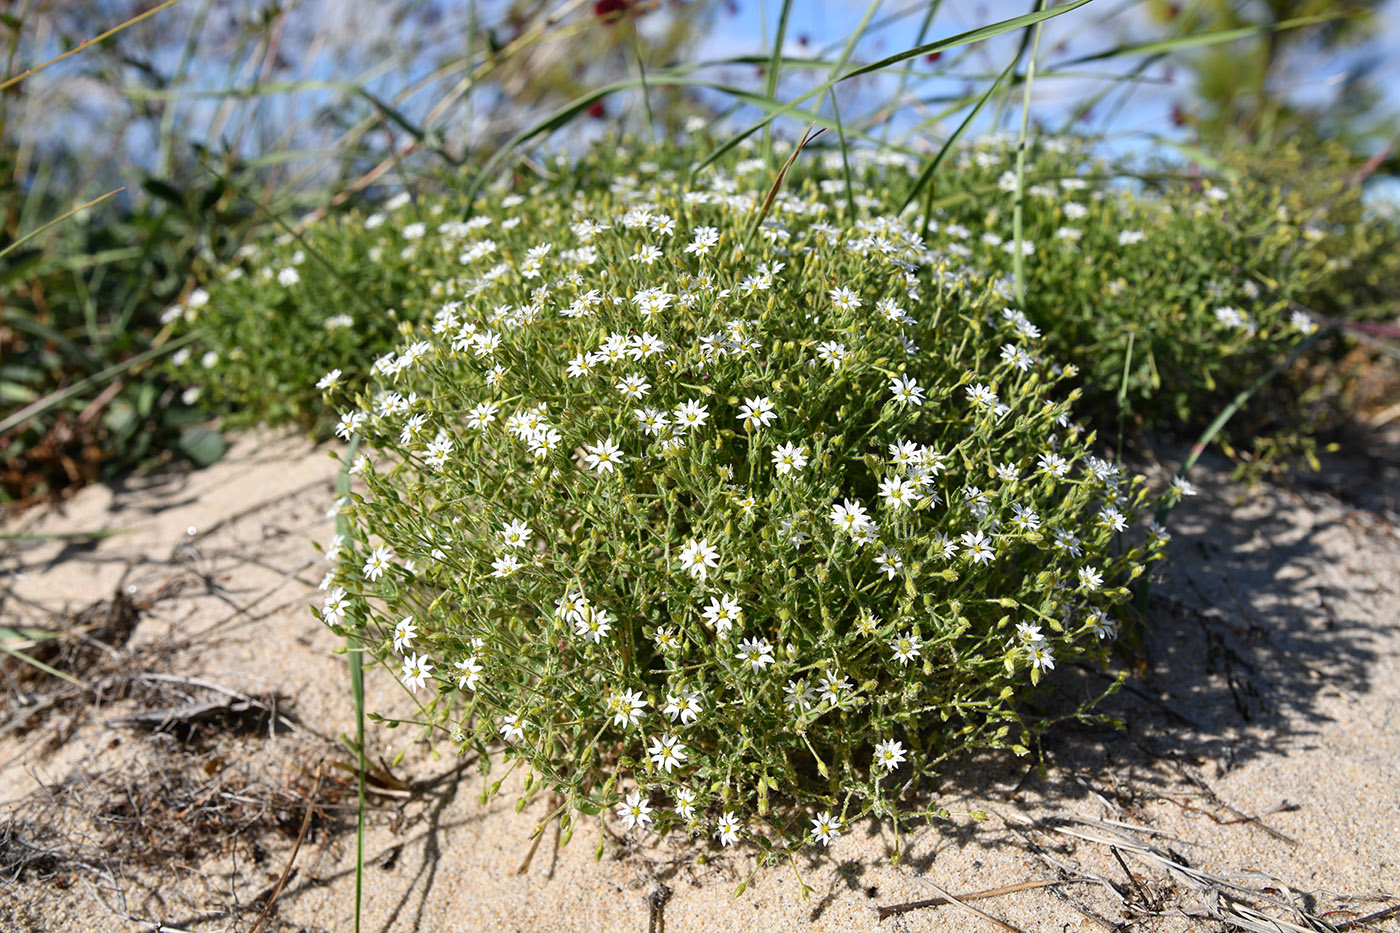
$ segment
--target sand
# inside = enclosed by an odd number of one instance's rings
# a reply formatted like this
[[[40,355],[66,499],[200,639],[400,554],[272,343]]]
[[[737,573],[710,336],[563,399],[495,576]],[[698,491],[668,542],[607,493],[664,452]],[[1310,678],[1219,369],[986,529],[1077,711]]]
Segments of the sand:
[[[1198,478],[1201,492],[1172,515],[1171,563],[1154,589],[1145,669],[1103,707],[1126,725],[1068,723],[1045,740],[1043,762],[1000,755],[969,756],[947,772],[931,797],[956,814],[984,810],[989,818],[907,826],[898,842],[888,823],[852,825],[823,858],[757,871],[742,898],[733,891],[756,868],[752,851],[701,846],[707,861],[695,865],[683,840],[626,839],[609,824],[598,862],[599,824],[584,823],[564,848],[550,829],[524,872],[530,831],[548,810],[539,796],[517,813],[513,793],[479,804],[484,779],[472,764],[432,755],[405,732],[372,727],[367,745],[402,783],[375,797],[366,843],[364,930],[400,931],[1079,930],[1222,929],[1211,909],[1243,928],[1271,929],[1218,897],[1222,877],[1281,902],[1265,911],[1297,925],[1303,911],[1335,925],[1400,904],[1400,543],[1396,530],[1395,449],[1382,460],[1334,460],[1319,477],[1243,490],[1209,461]],[[176,470],[83,490],[61,506],[12,516],[3,531],[47,534],[121,529],[98,542],[40,541],[11,546],[0,561],[0,624],[48,626],[120,591],[145,606],[112,674],[158,663],[162,676],[195,679],[250,698],[276,695],[292,726],[204,739],[195,745],[111,723],[149,708],[152,695],[129,690],[0,741],[0,868],[0,930],[250,930],[290,859],[311,787],[326,809],[312,825],[263,930],[353,930],[355,835],[346,820],[348,777],[331,763],[352,760],[336,737],[354,730],[346,667],[335,637],[308,613],[326,566],[308,542],[330,538],[335,462],[294,435],[239,437],[224,462],[202,472]],[[103,815],[68,806],[59,820],[37,803],[92,798],[100,775],[120,774],[127,794],[167,773],[171,759],[198,778],[186,813],[160,832],[174,839],[198,810],[229,818],[227,836],[161,861],[163,838],[144,840],[154,864],[87,850],[88,865],[18,873],[5,855],[25,817],[40,813],[71,840],[100,839]],[[962,894],[1034,882],[1056,882],[955,905],[917,908],[880,921],[876,909],[947,893]],[[275,811],[282,828],[237,819],[267,787],[288,789]],[[369,708],[402,709],[402,693],[381,671],[369,679]],[[0,719],[22,712],[23,694],[1,680]],[[1064,691],[1087,691],[1104,683],[1087,675],[1066,678]],[[202,702],[222,694],[186,684],[184,694]],[[1367,926],[1400,931],[1400,915]]]

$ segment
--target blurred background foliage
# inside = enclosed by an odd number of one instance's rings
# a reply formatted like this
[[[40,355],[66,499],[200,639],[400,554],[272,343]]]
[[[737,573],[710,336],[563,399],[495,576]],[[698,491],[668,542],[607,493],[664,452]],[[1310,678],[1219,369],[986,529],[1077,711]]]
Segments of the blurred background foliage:
[[[702,118],[716,140],[733,136],[848,70],[914,46],[1027,12],[1027,3],[748,2],[597,0],[181,0],[0,92],[0,498],[21,503],[58,496],[102,476],[182,458],[207,464],[224,450],[206,398],[171,379],[162,359],[180,348],[168,309],[188,302],[252,237],[270,228],[292,232],[328,212],[374,205],[397,191],[457,187],[506,172],[548,173],[537,154],[630,133],[673,139],[688,119]],[[1390,352],[1400,278],[1393,223],[1369,194],[1396,190],[1394,78],[1395,1],[1225,0],[1098,2],[1047,23],[1032,105],[1033,123],[1044,133],[1071,126],[1098,139],[1106,151],[1175,160],[1198,172],[1234,171],[1292,189],[1347,228],[1351,244],[1335,260],[1353,269],[1312,299],[1319,314],[1371,327],[1333,349],[1332,359],[1358,354],[1364,369]],[[930,158],[1004,72],[995,102],[978,112],[973,134],[1015,126],[1027,70],[1027,29],[865,73],[800,103],[771,126],[775,134],[793,139],[813,121],[841,129],[850,144],[892,146]],[[7,0],[0,8],[0,75],[16,76],[157,5],[146,0]],[[27,239],[23,239],[84,202],[118,189],[118,194]],[[1356,380],[1332,371],[1332,399],[1355,399]],[[1233,41],[1202,45],[1195,39],[1237,29]]]

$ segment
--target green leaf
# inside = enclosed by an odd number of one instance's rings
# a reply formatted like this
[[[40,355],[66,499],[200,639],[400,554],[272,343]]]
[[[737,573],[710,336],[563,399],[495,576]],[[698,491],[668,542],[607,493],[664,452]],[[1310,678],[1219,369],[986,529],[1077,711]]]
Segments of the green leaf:
[[[221,459],[227,449],[227,444],[220,432],[206,426],[199,426],[183,431],[175,442],[176,449],[201,468],[209,466]]]

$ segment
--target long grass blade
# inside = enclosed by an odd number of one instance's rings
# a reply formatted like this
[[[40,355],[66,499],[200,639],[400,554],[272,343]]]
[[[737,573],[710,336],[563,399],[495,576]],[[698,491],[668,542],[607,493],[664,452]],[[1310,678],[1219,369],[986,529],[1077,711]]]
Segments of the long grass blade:
[[[776,98],[783,58],[783,52],[792,4],[792,0],[784,0],[779,15],[778,27],[774,38],[772,50],[766,69],[764,94],[770,99]],[[772,146],[771,127],[765,127],[762,147],[762,157],[765,165],[771,165],[772,157]]]
[[[18,248],[26,242],[76,214],[111,197],[125,190],[125,187],[120,187],[70,210],[56,218],[17,239],[0,250],[0,259]]]
[[[1039,23],[1035,26],[1023,89],[1022,114],[1017,151],[1015,200],[1013,211],[1013,223],[1014,241],[1013,262],[1016,297],[1019,306],[1024,307],[1025,296],[1024,281],[1023,226],[1024,170],[1033,80],[1042,27]],[[1043,8],[1045,0],[1038,0],[1037,8]]]
[[[1075,10],[1091,0],[1072,0],[1070,2],[1054,8],[1012,18],[909,49],[846,72],[819,85],[793,101],[778,106],[767,116],[731,137],[693,167],[692,171],[698,171],[711,164],[755,132],[761,129],[778,117],[790,113],[803,103],[827,92],[833,85],[858,76],[874,72],[913,58],[966,45],[1030,26]]]
[[[1291,19],[1271,24],[1249,26],[1203,34],[1173,37],[1169,39],[1119,46],[1059,63],[1059,67],[1067,67],[1105,59],[1164,53],[1190,48],[1196,48],[1235,41],[1266,33],[1286,31],[1352,17],[1356,14],[1344,10],[1335,12]]]
[[[165,0],[161,4],[125,21],[99,35],[84,40],[65,52],[24,72],[7,79],[0,86],[0,92],[23,80],[100,42],[172,6],[181,0]]]
[[[347,658],[352,698],[356,720],[357,788],[357,816],[354,924],[354,930],[359,933],[362,923],[364,867],[364,838],[366,819],[366,777],[368,765],[365,749],[365,700],[363,658],[360,647],[347,640]],[[350,439],[343,463],[336,480],[337,498],[343,498],[350,493],[350,470],[361,443],[361,436],[355,433]],[[345,514],[336,514],[336,529],[338,534],[348,536],[351,530]]]
[[[183,346],[205,336],[205,332],[201,330],[192,332],[161,346],[153,348],[107,368],[65,388],[51,393],[0,421],[0,435],[57,406],[140,365],[170,353]]]

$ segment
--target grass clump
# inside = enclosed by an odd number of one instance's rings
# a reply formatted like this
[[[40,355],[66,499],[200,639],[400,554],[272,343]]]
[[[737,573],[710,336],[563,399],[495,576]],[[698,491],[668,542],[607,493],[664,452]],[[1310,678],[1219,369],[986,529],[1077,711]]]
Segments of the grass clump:
[[[908,793],[960,748],[1028,749],[1047,719],[1025,714],[1025,703],[1056,665],[1105,662],[1131,583],[1160,552],[1162,535],[1137,527],[1144,481],[1094,454],[1095,437],[1075,424],[1076,370],[1046,356],[1040,330],[1000,296],[982,269],[867,195],[856,200],[858,215],[818,177],[792,178],[757,225],[766,174],[750,161],[694,179],[642,160],[597,186],[561,181],[483,203],[446,248],[383,252],[384,277],[416,274],[443,292],[430,322],[401,322],[402,342],[375,360],[364,385],[341,374],[319,380],[339,408],[338,434],[363,436],[368,451],[351,465],[361,485],[341,506],[351,533],[338,541],[321,618],[372,660],[392,667],[423,705],[422,729],[525,770],[527,791],[553,790],[566,834],[580,816],[615,813],[622,827],[751,840],[773,859],[830,839],[861,815],[948,815]]]

